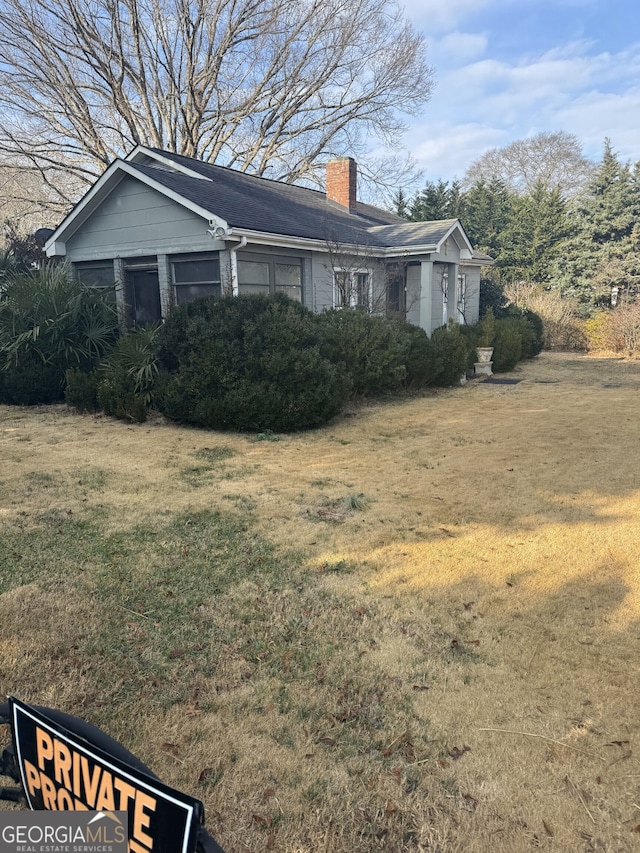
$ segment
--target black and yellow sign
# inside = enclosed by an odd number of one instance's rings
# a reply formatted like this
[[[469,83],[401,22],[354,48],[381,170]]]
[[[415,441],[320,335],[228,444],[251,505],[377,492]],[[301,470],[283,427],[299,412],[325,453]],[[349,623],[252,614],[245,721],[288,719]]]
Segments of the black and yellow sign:
[[[203,810],[201,802],[169,787],[53,721],[40,711],[16,699],[10,699],[11,719],[16,757],[26,798],[32,810],[86,810],[107,812],[127,811],[129,824],[129,851],[137,853],[193,853]]]

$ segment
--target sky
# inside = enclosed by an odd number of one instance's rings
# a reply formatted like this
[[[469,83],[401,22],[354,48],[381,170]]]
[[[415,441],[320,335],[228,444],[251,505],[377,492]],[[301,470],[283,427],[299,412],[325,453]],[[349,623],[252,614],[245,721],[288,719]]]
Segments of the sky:
[[[423,172],[423,181],[462,178],[468,166],[487,150],[543,132],[564,131],[575,135],[582,142],[584,155],[599,162],[607,136],[622,161],[640,161],[640,3],[636,0],[403,0],[407,16],[426,37],[429,63],[435,68],[436,87],[420,117],[410,117],[404,144]]]

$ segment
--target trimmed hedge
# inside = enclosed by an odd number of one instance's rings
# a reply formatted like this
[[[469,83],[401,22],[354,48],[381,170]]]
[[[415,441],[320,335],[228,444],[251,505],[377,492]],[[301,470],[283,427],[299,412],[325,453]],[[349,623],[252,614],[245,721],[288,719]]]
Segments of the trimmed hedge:
[[[156,404],[165,415],[178,421],[220,429],[291,431],[318,426],[327,422],[342,410],[351,390],[349,377],[341,365],[332,363],[323,353],[324,342],[319,317],[281,293],[273,297],[258,295],[202,299],[178,307],[159,331],[158,352],[160,375],[156,390]]]
[[[63,384],[64,380],[63,368],[59,362],[49,363],[44,362],[40,356],[33,352],[24,352],[14,360],[4,366],[0,366],[0,403],[19,405],[27,405],[48,404],[62,400],[64,396]]]
[[[403,338],[399,323],[392,321],[385,317],[373,316],[359,309],[344,308],[328,311],[320,315],[321,331],[324,339],[323,352],[332,363],[339,365],[350,375],[352,384],[351,392],[354,397],[381,397],[398,391],[403,385],[407,377],[406,361],[407,343]]]
[[[432,383],[437,386],[447,387],[459,384],[461,379],[466,373],[469,350],[467,341],[456,323],[434,329],[432,334],[431,341],[435,351],[437,362],[437,372]]]
[[[510,305],[494,323],[493,337],[489,345],[494,346],[493,361],[493,372],[506,372],[512,370],[521,359],[534,357],[539,354],[543,346],[543,323],[541,318],[532,311],[520,309]],[[466,342],[467,348],[467,369],[472,370],[476,357],[475,350],[477,346],[486,345],[486,341],[481,339],[486,332],[486,324],[484,320],[474,325],[460,327],[460,331]]]

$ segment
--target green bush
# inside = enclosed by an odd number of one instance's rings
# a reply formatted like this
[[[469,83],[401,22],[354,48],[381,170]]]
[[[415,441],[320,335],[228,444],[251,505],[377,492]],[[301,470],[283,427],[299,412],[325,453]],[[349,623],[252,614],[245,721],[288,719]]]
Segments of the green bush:
[[[8,272],[0,282],[0,402],[31,404],[63,399],[66,370],[74,367],[89,372],[113,345],[117,336],[117,318],[114,308],[108,302],[108,295],[85,287],[74,279],[67,265],[46,265],[39,270],[30,273]]]
[[[322,350],[324,345],[320,318],[283,294],[272,297],[254,295],[197,300],[175,309],[159,332],[158,357],[161,373],[157,387],[156,402],[161,411],[171,418],[205,427],[280,432],[320,426],[340,412],[349,395],[350,381],[342,366],[331,363]]]
[[[142,422],[146,420],[148,408],[152,402],[154,386],[158,373],[157,340],[159,327],[146,327],[131,332],[119,339],[111,354],[100,366],[99,370],[101,377],[97,384],[97,397],[99,405],[108,415],[122,419]]]
[[[531,358],[539,354],[543,345],[543,324],[541,318],[532,311],[519,309],[511,304],[496,321],[493,317],[492,308],[488,309],[484,319],[480,323],[460,327],[460,332],[466,341],[468,349],[467,369],[472,370],[476,359],[476,347],[486,346],[488,337],[487,325],[493,327],[490,336],[494,347],[493,360],[493,370],[498,372],[510,370],[523,358]],[[516,335],[519,340],[519,346],[515,339]]]
[[[483,319],[488,308],[491,308],[496,318],[504,317],[507,308],[508,300],[501,285],[487,278],[481,278],[479,293],[479,317]]]
[[[71,406],[82,412],[88,412],[97,411],[99,407],[97,392],[98,387],[99,375],[95,370],[89,373],[73,368],[66,371],[65,398],[66,403]]]
[[[493,372],[507,372],[513,370],[522,357],[522,343],[523,319],[505,318],[496,321],[496,331],[494,343]]]
[[[371,315],[361,309],[343,308],[325,312],[319,317],[325,342],[324,352],[332,363],[342,365],[352,378],[352,396],[369,397],[380,397],[395,393],[407,382],[406,362],[409,346],[409,338],[405,331],[406,324],[386,317]]]
[[[460,331],[460,325],[451,323],[450,325],[437,328],[433,331],[431,338],[437,361],[437,373],[432,383],[437,386],[446,387],[457,385],[466,372],[469,355],[467,340]]]
[[[477,361],[476,348],[480,346],[480,340],[481,334],[480,325],[476,323],[471,325],[467,324],[460,325],[459,330],[462,337],[464,338],[467,351],[467,357],[466,366],[467,370],[472,372],[474,369],[474,365]]]
[[[63,389],[60,372],[59,365],[46,363],[33,352],[25,352],[17,359],[5,364],[0,369],[0,403],[19,405],[28,405],[47,404],[63,400]]]
[[[437,353],[436,346],[423,329],[408,323],[403,323],[401,327],[401,334],[404,346],[404,360],[406,372],[404,381],[405,387],[414,389],[426,387],[433,384],[442,366]]]
[[[147,419],[147,404],[143,395],[135,393],[130,378],[124,370],[115,368],[109,370],[107,374],[100,379],[97,390],[97,396],[99,407],[108,415],[119,419],[133,421],[141,423]]]
[[[528,335],[523,336],[523,350],[522,354],[523,358],[532,358],[538,355],[542,351],[544,343],[544,326],[543,319],[536,313],[526,308],[522,313],[524,319],[530,328],[530,331]]]

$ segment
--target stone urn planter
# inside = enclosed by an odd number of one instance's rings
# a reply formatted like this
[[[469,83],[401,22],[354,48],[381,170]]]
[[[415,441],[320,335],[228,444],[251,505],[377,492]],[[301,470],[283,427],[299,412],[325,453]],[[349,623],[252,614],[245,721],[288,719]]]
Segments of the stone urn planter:
[[[476,347],[477,361],[479,363],[486,363],[491,362],[492,357],[494,349],[493,347]]]
[[[492,364],[493,347],[477,347],[476,352],[478,361],[474,365],[474,374],[478,376],[482,375],[489,376],[493,375]]]

